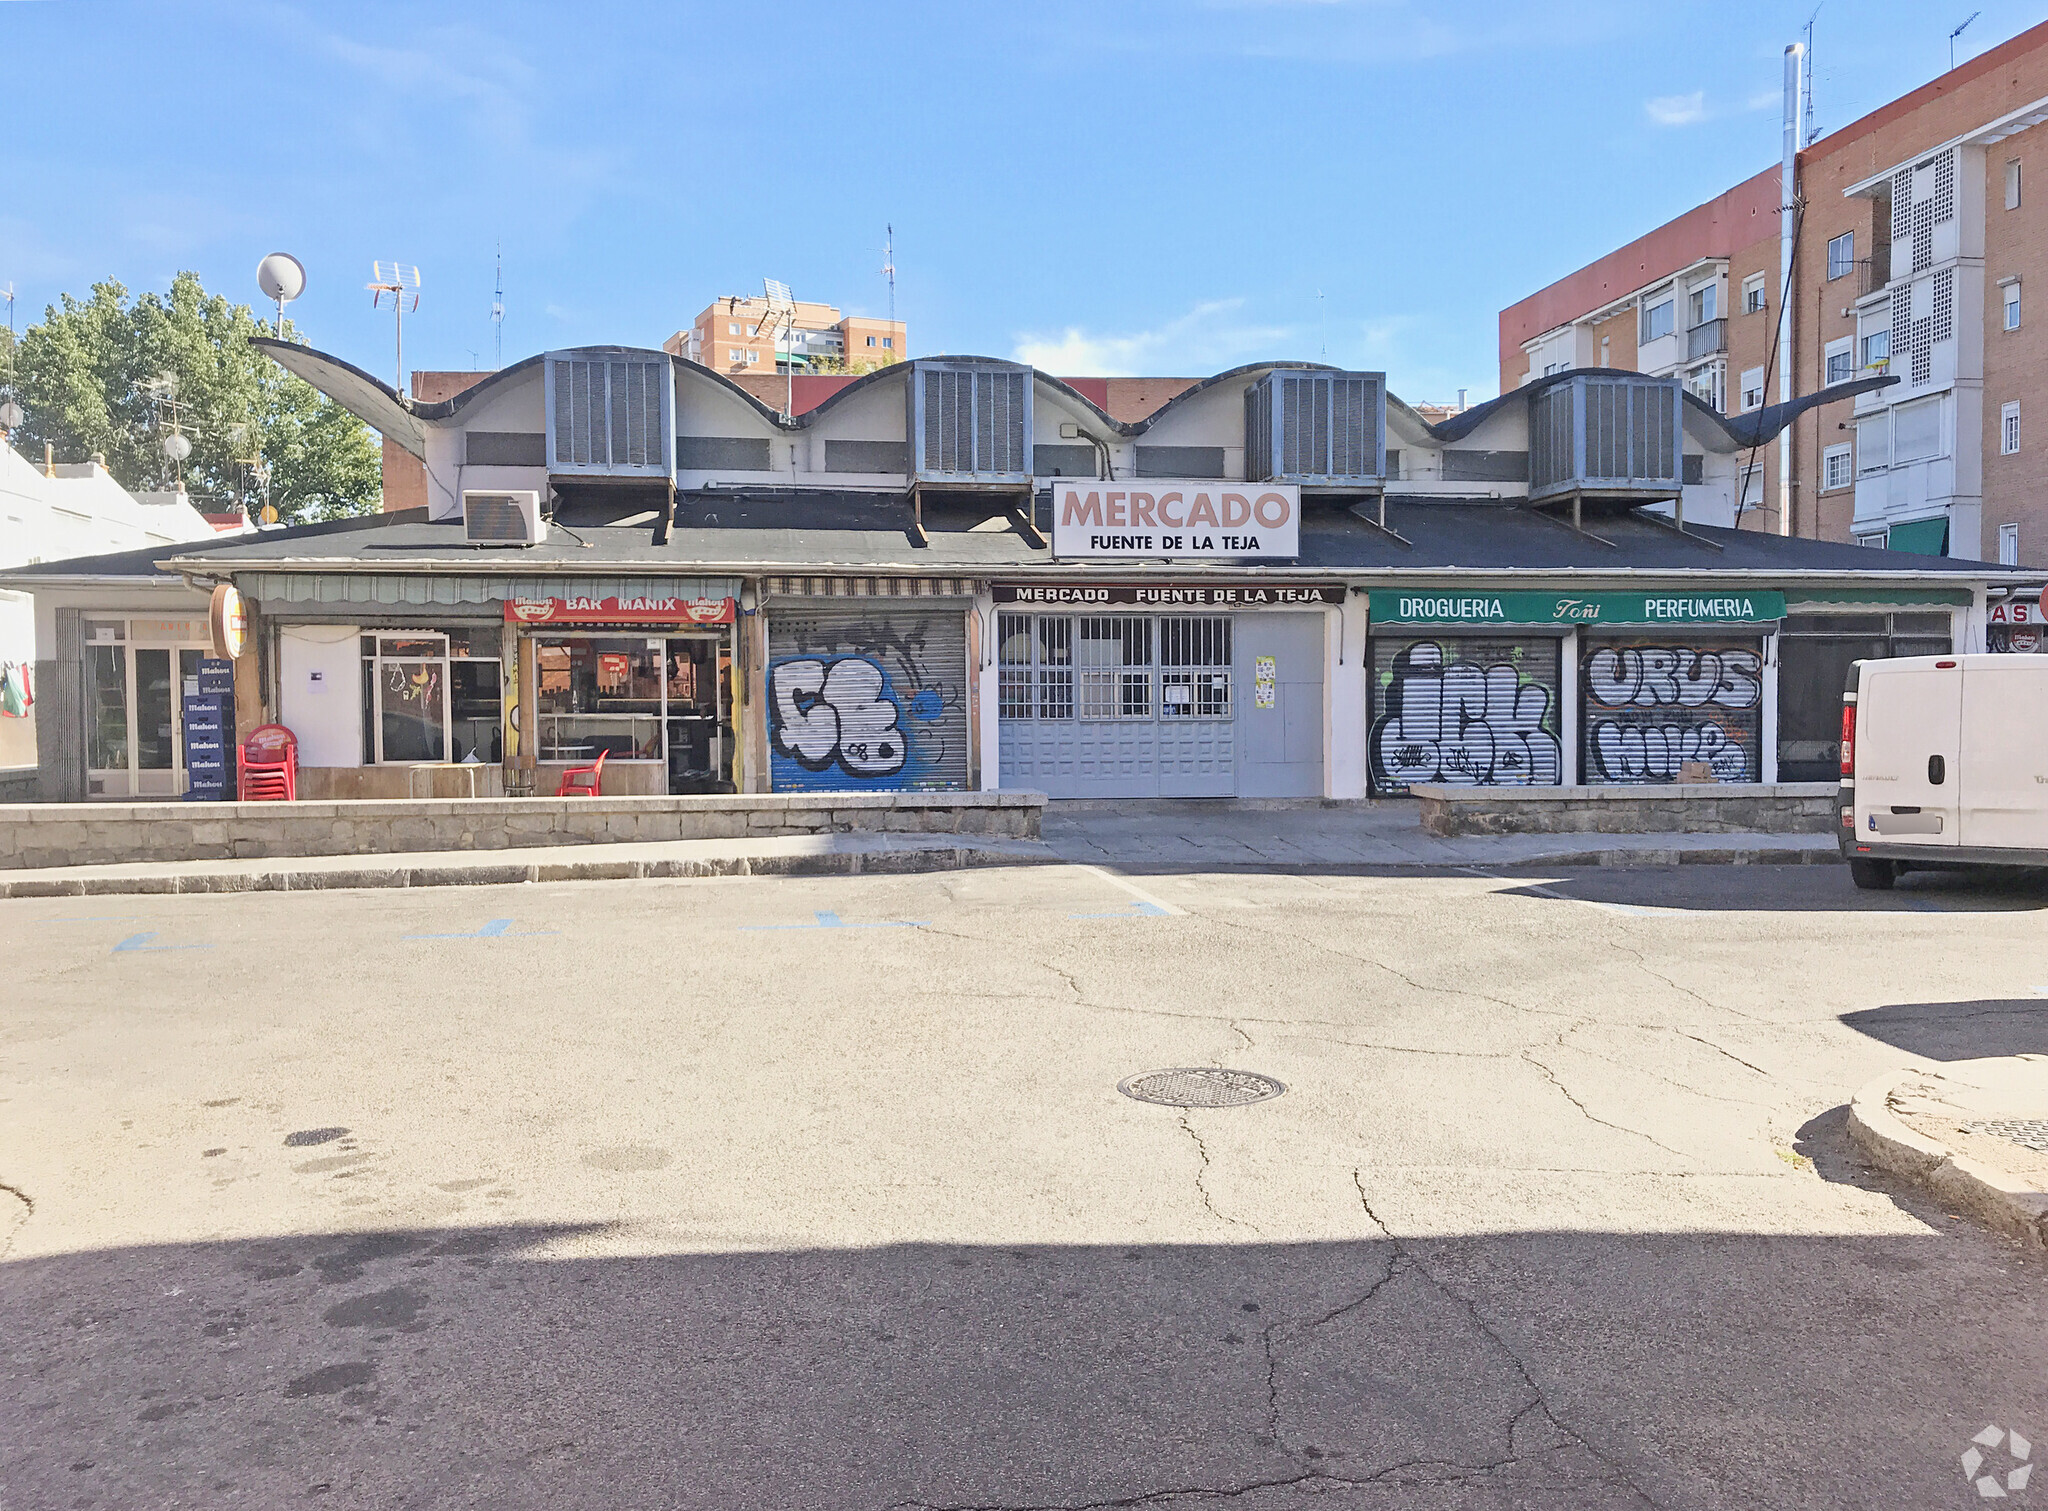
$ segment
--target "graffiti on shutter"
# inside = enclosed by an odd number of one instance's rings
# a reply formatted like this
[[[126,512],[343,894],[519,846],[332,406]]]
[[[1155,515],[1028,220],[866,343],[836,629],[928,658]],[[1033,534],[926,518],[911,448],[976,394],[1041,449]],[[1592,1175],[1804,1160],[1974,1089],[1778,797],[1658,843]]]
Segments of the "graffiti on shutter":
[[[964,608],[907,611],[876,602],[861,609],[797,606],[771,610],[767,691],[772,787],[777,791],[947,790],[965,787],[967,776],[967,700]]]

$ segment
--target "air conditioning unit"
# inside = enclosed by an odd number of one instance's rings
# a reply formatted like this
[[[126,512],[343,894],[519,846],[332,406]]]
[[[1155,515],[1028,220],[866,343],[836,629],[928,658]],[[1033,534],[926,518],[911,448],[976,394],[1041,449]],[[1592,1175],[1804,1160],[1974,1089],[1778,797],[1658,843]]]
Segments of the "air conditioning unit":
[[[547,524],[541,513],[541,497],[537,491],[466,491],[462,495],[465,538],[469,543],[479,545],[534,545],[546,540]]]
[[[1383,373],[1343,373],[1279,370],[1262,375],[1245,391],[1245,461],[1247,481],[1342,485],[1375,485],[1384,481],[1386,392]]]
[[[676,457],[676,416],[674,376],[670,357],[665,352],[619,347],[570,349],[546,354],[544,376],[547,417],[547,464],[550,475],[583,479],[674,480]]]
[[[976,484],[1029,484],[1032,446],[1033,376],[1029,366],[996,361],[916,361],[910,364],[908,430],[912,448],[914,477],[921,482]]]

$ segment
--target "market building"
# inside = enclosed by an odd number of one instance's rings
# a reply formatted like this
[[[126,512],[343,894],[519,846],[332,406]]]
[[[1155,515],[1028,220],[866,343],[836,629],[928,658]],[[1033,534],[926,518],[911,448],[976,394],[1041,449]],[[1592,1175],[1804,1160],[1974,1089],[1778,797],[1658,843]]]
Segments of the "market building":
[[[249,634],[233,671],[235,724],[283,723],[297,735],[303,798],[552,794],[565,771],[601,760],[607,794],[1032,788],[1059,797],[1364,798],[1431,782],[1513,784],[1766,782],[1831,776],[1844,671],[1859,656],[2005,646],[2042,573],[1698,524],[1726,512],[1743,453],[1810,409],[1855,398],[1882,378],[1730,419],[1664,376],[1573,370],[1432,422],[1386,392],[1383,376],[1297,363],[1254,364],[1194,383],[1139,420],[1115,420],[1077,387],[1011,361],[925,358],[866,374],[799,415],[778,413],[720,374],[661,351],[610,347],[547,352],[437,403],[411,401],[334,356],[265,340],[263,349],[422,461],[427,507],[156,554],[44,565],[6,575],[50,620],[56,716],[42,738],[46,798],[102,796],[83,719],[98,608],[143,580],[198,607],[222,584],[241,595]]]

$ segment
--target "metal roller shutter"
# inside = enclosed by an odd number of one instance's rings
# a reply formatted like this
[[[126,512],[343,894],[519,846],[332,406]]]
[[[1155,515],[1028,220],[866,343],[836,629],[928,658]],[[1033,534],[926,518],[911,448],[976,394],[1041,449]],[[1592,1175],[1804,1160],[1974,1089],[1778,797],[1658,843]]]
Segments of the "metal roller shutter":
[[[1584,774],[1586,783],[1758,782],[1761,776],[1762,645],[1759,639],[1663,638],[1652,635],[1590,639],[1582,651]]]
[[[767,702],[772,790],[779,791],[916,791],[965,789],[969,778],[969,714],[966,604],[867,599],[859,602],[771,601],[768,608]]]
[[[1561,642],[1553,637],[1375,636],[1372,642],[1372,719],[1368,743],[1370,779],[1375,795],[1404,795],[1412,784],[1430,783],[1462,786],[1555,785],[1562,781],[1560,733]]]

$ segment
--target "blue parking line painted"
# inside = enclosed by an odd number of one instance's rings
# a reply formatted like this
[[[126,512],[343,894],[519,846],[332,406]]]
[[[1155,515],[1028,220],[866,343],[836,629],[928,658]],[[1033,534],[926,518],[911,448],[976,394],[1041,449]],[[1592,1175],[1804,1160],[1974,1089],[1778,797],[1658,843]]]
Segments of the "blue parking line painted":
[[[1128,910],[1102,913],[1076,914],[1067,915],[1072,920],[1129,919],[1174,916],[1164,907],[1153,903],[1140,901],[1130,904]]]
[[[150,943],[158,937],[158,932],[152,931],[129,936],[114,946],[109,953],[142,952],[163,952],[211,949],[211,944],[174,945],[168,946]]]
[[[403,936],[408,941],[431,940],[484,939],[511,937],[531,937],[556,934],[555,930],[512,931],[512,919],[492,919],[475,931],[455,933],[419,934]]]
[[[926,926],[928,921],[890,921],[851,924],[844,922],[836,912],[818,911],[813,914],[817,922],[809,924],[800,924],[741,926],[741,931],[764,931],[838,929],[876,929]]]

